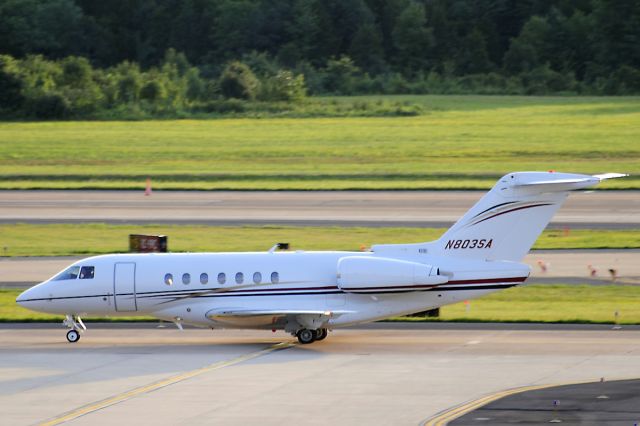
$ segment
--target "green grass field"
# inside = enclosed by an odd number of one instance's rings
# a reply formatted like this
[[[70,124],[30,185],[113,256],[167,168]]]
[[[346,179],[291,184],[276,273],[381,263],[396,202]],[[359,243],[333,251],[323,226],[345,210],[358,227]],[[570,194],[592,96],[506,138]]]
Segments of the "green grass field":
[[[625,324],[640,324],[640,287],[634,286],[604,285],[600,286],[580,285],[532,285],[517,287],[494,293],[482,298],[447,306],[441,309],[440,321],[509,322],[543,322],[592,323],[613,323],[616,319],[615,313],[618,312],[618,322]]]
[[[0,123],[0,188],[106,188],[141,189],[147,176],[152,177],[155,189],[293,189],[306,190],[329,189],[438,189],[490,187],[498,176],[516,170],[553,170],[584,173],[594,173],[611,171],[630,173],[631,177],[604,183],[601,188],[640,188],[640,97],[516,97],[494,96],[393,96],[384,100],[420,105],[422,115],[411,117],[268,118],[231,118],[208,120]],[[382,97],[348,97],[322,100],[330,104],[365,105]]]
[[[265,251],[277,242],[290,242],[293,249],[318,250],[358,250],[373,244],[423,242],[437,239],[445,229],[422,228],[308,227],[274,226],[254,226],[226,227],[183,225],[143,225],[71,224],[1,224],[0,229],[0,254],[6,256],[52,256],[97,254],[128,251],[128,234],[137,233],[169,236],[169,250],[178,252],[221,251]],[[640,248],[640,229],[625,230],[572,230],[567,237],[562,231],[545,231],[533,248],[540,249],[623,248]]]
[[[464,302],[442,307],[440,321],[496,322],[538,322],[605,323],[613,323],[616,319],[614,312],[618,312],[618,322],[622,324],[640,324],[640,287],[612,285],[600,286],[560,285],[535,285],[518,287],[499,292],[465,303]],[[17,305],[14,300],[20,292],[17,290],[0,290],[0,321],[61,321],[63,316],[35,313]],[[433,321],[434,319],[412,317],[393,320],[412,321]],[[148,316],[138,320],[151,320]],[[135,318],[120,318],[120,320],[130,320]]]

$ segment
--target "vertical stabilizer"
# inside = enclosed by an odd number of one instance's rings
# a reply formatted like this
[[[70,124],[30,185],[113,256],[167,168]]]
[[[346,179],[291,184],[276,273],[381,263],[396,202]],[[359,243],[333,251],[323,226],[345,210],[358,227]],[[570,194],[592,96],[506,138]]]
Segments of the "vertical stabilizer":
[[[493,188],[480,200],[438,240],[429,245],[430,253],[457,257],[495,260],[506,260],[519,261],[526,255],[534,243],[568,195],[569,191],[594,186],[604,179],[626,176],[619,174],[596,175],[596,176],[547,172],[519,172],[508,174],[501,178]]]
[[[606,179],[623,177],[627,174],[611,173],[591,176],[587,175],[546,172],[515,172],[503,176],[489,192],[484,196],[437,241],[415,244],[390,244],[373,246],[371,251],[389,256],[403,257],[412,256],[417,253],[482,260],[495,260],[520,261],[527,253],[571,191],[591,187]]]

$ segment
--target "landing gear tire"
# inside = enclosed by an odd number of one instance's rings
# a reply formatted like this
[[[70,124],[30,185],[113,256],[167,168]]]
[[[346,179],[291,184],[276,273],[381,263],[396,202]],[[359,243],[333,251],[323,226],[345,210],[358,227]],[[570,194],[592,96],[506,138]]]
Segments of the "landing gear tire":
[[[316,335],[315,331],[307,329],[303,329],[298,331],[296,335],[298,339],[298,341],[302,344],[308,344],[313,343],[316,339]]]
[[[72,329],[67,332],[66,337],[69,343],[76,343],[80,338],[80,333],[77,331]]]
[[[316,339],[314,340],[319,341],[324,340],[327,336],[328,335],[328,331],[326,328],[323,328],[316,330]]]

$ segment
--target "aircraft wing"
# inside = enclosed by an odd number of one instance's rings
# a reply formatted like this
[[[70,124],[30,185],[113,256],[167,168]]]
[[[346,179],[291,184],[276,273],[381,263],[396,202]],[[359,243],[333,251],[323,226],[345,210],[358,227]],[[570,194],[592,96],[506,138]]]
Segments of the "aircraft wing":
[[[306,310],[284,309],[257,309],[235,308],[217,308],[211,310],[206,313],[206,317],[217,322],[233,325],[248,325],[259,326],[280,325],[284,323],[297,323],[305,328],[314,329],[320,328],[326,325],[329,320],[352,311]]]

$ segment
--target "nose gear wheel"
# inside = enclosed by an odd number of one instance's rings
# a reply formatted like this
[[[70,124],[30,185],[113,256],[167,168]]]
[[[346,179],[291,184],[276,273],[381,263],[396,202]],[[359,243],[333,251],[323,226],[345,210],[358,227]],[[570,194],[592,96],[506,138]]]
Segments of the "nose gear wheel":
[[[80,333],[74,329],[68,331],[66,336],[67,340],[71,343],[76,343],[80,338]]]

